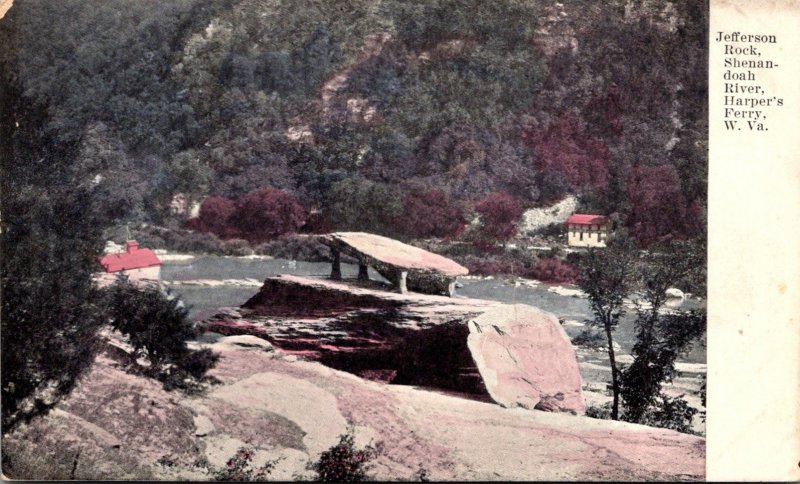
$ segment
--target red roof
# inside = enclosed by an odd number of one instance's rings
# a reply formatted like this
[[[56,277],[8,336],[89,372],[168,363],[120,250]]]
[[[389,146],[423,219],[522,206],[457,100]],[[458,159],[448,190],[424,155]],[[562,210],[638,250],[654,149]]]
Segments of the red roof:
[[[100,258],[100,262],[106,272],[116,272],[124,270],[135,269],[156,266],[160,266],[161,262],[152,250],[139,248],[137,241],[128,241],[126,245],[126,251],[112,254],[108,254]]]
[[[568,218],[566,222],[567,224],[582,225],[603,225],[608,223],[608,217],[600,215],[584,214],[573,214]]]

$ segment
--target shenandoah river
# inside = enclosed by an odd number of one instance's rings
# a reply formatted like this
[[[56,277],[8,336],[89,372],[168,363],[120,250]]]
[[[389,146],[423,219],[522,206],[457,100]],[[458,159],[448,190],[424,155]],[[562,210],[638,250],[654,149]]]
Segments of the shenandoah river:
[[[279,259],[209,256],[200,256],[186,260],[171,260],[170,256],[164,256],[161,278],[184,300],[193,316],[201,316],[218,307],[238,306],[258,291],[261,281],[268,277],[283,274],[324,277],[329,275],[331,267],[329,263],[321,262],[317,263]],[[585,320],[592,317],[586,298],[553,293],[553,286],[526,281],[515,285],[511,278],[496,277],[492,278],[460,278],[456,294],[461,296],[494,300],[508,303],[517,302],[531,305],[552,313],[567,323],[563,327],[571,337],[579,333]],[[633,309],[629,310],[615,332],[615,341],[619,343],[623,353],[629,354],[634,340]],[[678,360],[687,363],[705,363],[706,355],[705,347],[696,343],[691,352]],[[357,276],[358,266],[342,263],[342,273],[345,278]],[[704,304],[687,298],[673,307],[690,308]],[[370,268],[370,278],[380,279],[379,275]],[[570,287],[560,292],[569,294]]]

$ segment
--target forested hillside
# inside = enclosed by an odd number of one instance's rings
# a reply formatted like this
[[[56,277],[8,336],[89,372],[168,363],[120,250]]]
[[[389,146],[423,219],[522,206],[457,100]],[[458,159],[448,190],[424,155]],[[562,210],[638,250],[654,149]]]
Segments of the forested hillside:
[[[60,153],[48,161],[68,165],[72,177],[60,179],[90,192],[95,214],[110,223],[141,221],[162,224],[171,218],[185,219],[184,207],[213,195],[227,201],[264,188],[285,190],[305,213],[318,213],[325,227],[365,229],[385,233],[422,201],[436,200],[446,213],[461,213],[492,192],[508,192],[525,206],[544,205],[572,192],[580,195],[584,209],[611,214],[642,243],[673,237],[695,236],[704,231],[706,180],[706,8],[701,1],[505,1],[439,0],[435,1],[363,0],[332,1],[178,0],[166,2],[17,0],[0,24],[2,72],[5,94],[19,93],[3,106],[40,115],[18,115],[15,121],[34,125],[13,128],[34,131]],[[188,203],[174,203],[180,192]]]

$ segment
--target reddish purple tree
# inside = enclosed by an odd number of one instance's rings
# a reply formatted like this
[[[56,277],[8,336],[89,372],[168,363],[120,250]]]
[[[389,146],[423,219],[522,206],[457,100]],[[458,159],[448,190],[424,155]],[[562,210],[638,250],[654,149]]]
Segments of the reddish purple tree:
[[[413,192],[403,196],[403,212],[394,225],[402,230],[403,234],[412,237],[436,237],[445,238],[457,236],[464,228],[466,223],[463,211],[452,203],[442,191],[435,190],[427,192]]]
[[[538,261],[531,272],[533,276],[540,281],[552,283],[574,283],[578,281],[580,275],[580,271],[568,263],[558,259],[552,258],[546,258]]]
[[[493,192],[488,195],[477,203],[475,207],[476,212],[480,214],[482,223],[482,231],[485,236],[497,242],[505,242],[516,234],[516,222],[522,214],[523,209],[519,201],[511,195],[505,192]]]
[[[534,132],[525,129],[522,134],[523,140],[526,144],[533,146],[535,151],[537,168],[541,170],[554,170],[562,173],[573,188],[582,188],[590,186],[599,189],[605,188],[608,183],[608,162],[609,154],[607,146],[602,140],[591,137],[587,134],[579,118],[569,113],[564,113],[556,120],[550,123],[546,129]]]
[[[698,204],[694,204],[690,207],[681,191],[678,177],[675,168],[669,164],[658,166],[638,166],[630,170],[627,181],[627,195],[631,208],[627,223],[631,236],[643,245],[655,242],[695,235],[703,223],[696,218],[701,216]]]
[[[233,226],[240,232],[241,236],[251,242],[261,242],[275,238],[286,233],[296,232],[305,223],[307,216],[307,211],[293,196],[284,191],[271,188],[264,188],[251,192],[236,200],[236,210],[231,218]]]
[[[231,225],[231,218],[235,210],[235,205],[233,201],[223,197],[217,196],[213,196],[207,198],[202,202],[198,218],[189,220],[187,223],[193,229],[205,232],[210,232],[222,238],[228,238],[237,236],[235,229]]]

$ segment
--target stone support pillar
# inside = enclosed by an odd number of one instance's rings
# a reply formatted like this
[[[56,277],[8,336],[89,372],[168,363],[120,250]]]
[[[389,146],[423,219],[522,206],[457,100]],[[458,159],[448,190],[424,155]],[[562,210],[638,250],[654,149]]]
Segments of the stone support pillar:
[[[455,293],[455,283],[456,285],[455,279],[448,279],[447,282],[447,286],[446,293],[448,297],[453,297]]]
[[[331,274],[330,278],[334,280],[341,280],[342,278],[341,269],[340,254],[339,250],[331,248],[332,261],[332,265]]]
[[[369,281],[368,266],[366,263],[360,262],[359,265],[358,280],[361,281]]]
[[[395,283],[397,288],[398,292],[405,295],[408,291],[407,286],[407,279],[408,271],[398,271]]]

